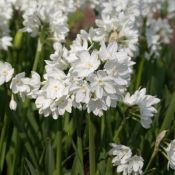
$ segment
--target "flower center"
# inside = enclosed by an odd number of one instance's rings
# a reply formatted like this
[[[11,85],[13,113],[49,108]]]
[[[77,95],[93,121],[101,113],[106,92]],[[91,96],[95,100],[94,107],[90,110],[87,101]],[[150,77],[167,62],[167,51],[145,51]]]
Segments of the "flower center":
[[[6,70],[5,69],[2,73],[3,76],[7,76],[8,74]]]

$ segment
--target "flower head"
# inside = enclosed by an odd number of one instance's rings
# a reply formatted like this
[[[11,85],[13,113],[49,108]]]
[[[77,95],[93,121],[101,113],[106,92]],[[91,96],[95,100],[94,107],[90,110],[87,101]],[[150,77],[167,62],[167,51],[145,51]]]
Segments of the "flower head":
[[[6,62],[4,63],[0,61],[0,85],[1,85],[5,83],[10,81],[12,77],[13,76],[14,70],[10,64]]]
[[[112,143],[112,145],[111,143],[112,148],[109,152],[109,155],[114,156],[112,160],[112,162],[113,166],[117,166],[116,170],[118,174],[119,173],[123,173],[123,175],[140,175],[142,174],[142,170],[144,163],[143,163],[144,161],[142,157],[140,156],[134,155],[133,157],[132,154],[131,149],[129,147],[122,145],[120,145]]]
[[[166,149],[166,151],[168,158],[168,169],[169,167],[172,168],[174,171],[175,169],[175,140],[172,140],[171,142]]]
[[[130,95],[128,92],[126,95],[123,101],[124,101],[124,103],[130,106],[138,105],[140,111],[141,125],[145,128],[149,128],[151,123],[152,123],[152,119],[151,118],[153,117],[154,113],[157,113],[157,110],[152,106],[160,102],[160,99],[159,99],[155,97],[150,95],[146,95],[146,90],[145,88],[137,90],[133,95]]]

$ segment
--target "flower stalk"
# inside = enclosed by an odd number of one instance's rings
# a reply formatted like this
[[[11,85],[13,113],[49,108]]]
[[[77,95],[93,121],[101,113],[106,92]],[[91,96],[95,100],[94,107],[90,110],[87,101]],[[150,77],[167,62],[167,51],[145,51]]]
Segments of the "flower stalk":
[[[88,114],[88,121],[89,137],[89,163],[90,171],[90,175],[95,175],[96,170],[95,161],[96,163],[95,158],[95,134],[94,127],[93,123],[92,116]]]
[[[82,116],[81,115],[77,115],[76,117],[77,123],[76,121],[77,125],[77,147],[79,160],[82,168],[80,169],[82,169],[82,173],[84,174],[83,170],[84,172],[83,159],[83,144],[81,131],[82,129],[82,117],[81,119]]]
[[[41,56],[42,46],[44,45],[42,45],[40,37],[39,36],[38,40],[36,53],[33,65],[32,70],[32,71],[36,71],[37,69],[38,64]]]
[[[56,163],[57,175],[62,175],[62,118],[58,118],[58,122],[57,120],[58,125],[57,138],[57,148]]]

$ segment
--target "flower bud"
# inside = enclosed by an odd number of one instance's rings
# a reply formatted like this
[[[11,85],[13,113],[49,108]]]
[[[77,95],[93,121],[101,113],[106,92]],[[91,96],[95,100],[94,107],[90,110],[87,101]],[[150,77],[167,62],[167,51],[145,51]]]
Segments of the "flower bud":
[[[9,105],[10,109],[15,111],[17,107],[17,104],[15,100],[14,101],[14,96],[12,94],[11,100]]]

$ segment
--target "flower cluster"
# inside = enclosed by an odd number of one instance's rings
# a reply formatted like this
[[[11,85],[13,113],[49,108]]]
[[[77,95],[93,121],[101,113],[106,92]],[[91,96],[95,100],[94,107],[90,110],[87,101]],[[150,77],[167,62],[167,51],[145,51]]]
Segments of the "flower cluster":
[[[140,15],[141,19],[139,19],[140,23],[139,25],[142,29],[143,25],[146,29],[144,35],[145,38],[147,43],[147,50],[144,55],[146,59],[156,58],[154,59],[156,59],[160,57],[160,53],[162,49],[162,45],[166,45],[171,43],[170,42],[172,37],[172,28],[170,24],[171,17],[172,18],[175,16],[173,6],[174,1],[172,0],[168,0],[167,3],[167,9],[168,13],[165,17],[165,15],[162,16],[163,11],[165,11],[163,7],[165,6],[165,1],[163,0],[152,0],[146,1],[148,0],[143,0],[141,1],[140,2]]]
[[[137,175],[142,174],[142,170],[144,163],[143,163],[144,161],[142,157],[136,155],[132,156],[132,152],[130,148],[126,146],[122,145],[120,145],[112,143],[111,146],[112,147],[109,153],[110,156],[114,156],[112,160],[112,162],[113,166],[117,166],[117,170],[116,168],[117,173],[123,173],[123,175]]]
[[[24,27],[23,30],[24,32],[28,32],[32,34],[32,36],[36,36],[44,26],[49,26],[49,28],[54,37],[55,40],[63,41],[65,39],[66,35],[69,30],[67,24],[67,19],[68,13],[73,11],[76,9],[74,4],[72,0],[67,1],[63,1],[55,0],[54,1],[40,0],[39,1],[32,0],[29,4],[24,10],[23,15],[24,20],[23,23]]]
[[[102,6],[100,10],[100,14],[99,19],[96,20],[96,24],[98,28],[95,29],[95,33],[99,36],[96,40],[101,41],[110,41],[108,42],[116,41],[118,44],[119,50],[126,52],[131,56],[135,55],[134,54],[134,51],[136,51],[138,42],[138,30],[135,26],[136,22],[136,17],[137,17],[139,13],[137,0],[132,1],[124,0],[125,1],[118,0],[120,1],[110,0],[112,1],[107,1],[103,3],[102,2]]]
[[[99,50],[91,50],[93,43],[92,39],[89,37],[89,41],[84,37],[85,31],[81,31],[82,34],[79,34],[71,46],[69,50],[67,49],[59,43],[54,43],[55,53],[50,56],[50,60],[46,60],[46,72],[44,76],[45,81],[42,83],[43,85],[36,100],[36,105],[39,109],[40,113],[46,116],[51,114],[57,119],[59,115],[63,115],[65,111],[70,112],[72,107],[80,109],[87,109],[88,113],[92,112],[96,115],[100,116],[103,115],[103,111],[105,111],[111,107],[115,107],[117,102],[121,99],[129,84],[130,78],[132,71],[132,67],[133,63],[127,53],[122,51],[118,51],[118,46],[116,42],[113,42],[106,45],[104,42],[99,43]]]
[[[174,171],[175,169],[175,140],[172,140],[170,144],[169,142],[168,148],[167,146],[166,151],[168,159],[168,170],[169,168],[169,167],[173,169]]]
[[[10,85],[10,89],[11,89],[13,94],[15,94],[19,93],[22,98],[24,98],[26,96],[30,98],[31,98],[35,99],[37,96],[38,90],[40,87],[40,77],[37,72],[32,71],[31,76],[31,78],[25,77],[25,73],[23,72],[16,75],[12,80]]]
[[[124,103],[130,106],[138,105],[140,111],[141,125],[145,128],[149,128],[151,123],[152,123],[152,119],[153,115],[158,111],[152,106],[160,102],[160,100],[159,99],[155,97],[150,95],[146,95],[146,90],[145,88],[137,90],[133,95],[130,95],[128,92],[124,98]]]
[[[11,47],[11,43],[12,39],[9,34],[10,30],[9,29],[9,21],[12,17],[13,10],[12,9],[11,3],[7,2],[5,1],[7,0],[1,0],[0,3],[0,50],[3,49],[3,50],[7,50],[10,45]]]
[[[162,44],[168,44],[170,43],[170,39],[172,35],[172,31],[173,32],[170,25],[169,24],[167,19],[162,19],[160,18],[156,20],[151,18],[147,22],[146,35],[147,43],[149,51],[149,53],[146,53],[145,57],[149,59],[151,57],[158,58],[160,57],[160,53],[162,48]]]

